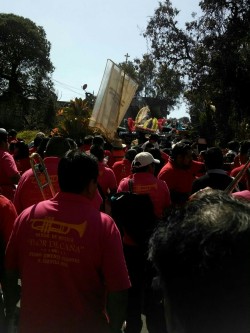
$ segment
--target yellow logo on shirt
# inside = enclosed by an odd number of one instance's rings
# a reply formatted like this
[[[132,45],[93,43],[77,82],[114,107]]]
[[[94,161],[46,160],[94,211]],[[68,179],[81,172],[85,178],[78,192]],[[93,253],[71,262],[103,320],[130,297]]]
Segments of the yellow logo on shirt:
[[[87,225],[87,221],[84,222],[80,224],[75,224],[62,222],[60,221],[56,221],[52,218],[43,219],[31,219],[31,227],[32,229],[40,231],[42,233],[49,233],[53,232],[54,233],[66,235],[67,234],[73,229],[74,230],[78,233],[80,237],[82,237],[86,229]]]

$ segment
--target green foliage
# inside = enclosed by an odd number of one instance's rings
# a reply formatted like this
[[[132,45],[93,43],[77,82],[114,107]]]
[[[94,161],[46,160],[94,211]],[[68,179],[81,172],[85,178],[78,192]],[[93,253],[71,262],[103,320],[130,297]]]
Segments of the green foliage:
[[[0,14],[0,109],[6,111],[10,109],[9,116],[9,120],[16,120],[19,127],[23,127],[25,123],[30,125],[41,121],[43,114],[48,99],[56,98],[53,89],[53,85],[50,77],[54,69],[50,59],[50,50],[51,46],[49,41],[47,41],[45,30],[30,20],[23,17],[12,14]]]
[[[29,130],[26,130],[18,132],[17,137],[20,139],[24,140],[27,144],[34,140],[35,137],[38,132],[37,130],[35,131]]]
[[[137,96],[143,97],[145,104],[150,105],[150,110],[159,108],[158,116],[160,117],[165,116],[178,104],[180,95],[183,90],[183,85],[179,73],[173,69],[168,67],[165,62],[159,62],[149,54],[144,54],[142,59],[136,58],[133,63],[132,61],[121,63],[120,65],[125,71],[129,75],[138,82],[139,86],[137,90]]]
[[[57,113],[57,127],[53,129],[52,134],[55,135],[61,135],[65,137],[69,137],[75,140],[77,143],[82,141],[85,136],[88,135],[93,134],[93,131],[88,127],[90,117],[92,113],[92,108],[90,107],[87,99],[75,98],[75,101],[71,100],[68,106],[61,108]]]
[[[226,0],[222,1],[212,0],[204,0],[199,3],[203,14],[199,17],[193,14],[193,21],[186,23],[186,30],[179,28],[178,23],[178,17],[179,11],[173,7],[170,0],[161,1],[154,14],[149,21],[144,35],[151,46],[151,57],[177,72],[185,85],[185,97],[189,106],[189,111],[193,125],[200,130],[211,125],[207,113],[206,104],[215,104],[216,110],[213,116],[213,121],[216,131],[216,136],[222,140],[231,140],[238,137],[237,131],[243,123],[250,124],[250,108],[248,99],[250,80],[250,8],[248,0]],[[206,134],[213,140],[211,131]]]

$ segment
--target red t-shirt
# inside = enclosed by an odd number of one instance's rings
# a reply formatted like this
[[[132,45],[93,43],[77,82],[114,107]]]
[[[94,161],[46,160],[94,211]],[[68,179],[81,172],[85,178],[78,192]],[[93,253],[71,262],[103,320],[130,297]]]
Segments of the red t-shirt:
[[[163,166],[158,175],[158,179],[164,180],[168,186],[169,190],[178,193],[182,194],[186,194],[187,196],[191,194],[192,186],[193,181],[195,180],[196,176],[200,174],[201,170],[204,168],[204,164],[202,162],[192,161],[191,165],[189,169],[182,169],[175,167],[172,160],[170,159],[167,164]]]
[[[125,192],[129,191],[129,179],[133,179],[133,187],[132,192],[140,194],[148,194],[150,197],[154,207],[154,211],[155,215],[159,218],[163,215],[165,209],[170,206],[171,202],[170,195],[168,188],[165,182],[157,179],[154,175],[148,172],[144,172],[142,173],[136,173],[126,178],[122,179],[118,187],[117,192]],[[124,231],[123,243],[127,245],[136,245],[132,238]],[[138,209],[143,209],[143,207],[138,207]]]
[[[12,180],[10,179],[18,174],[19,174],[15,161],[12,155],[7,152],[7,151],[0,149],[0,188],[1,194],[2,194],[8,198],[8,199],[13,200],[14,195],[15,191],[15,186]]]
[[[119,186],[120,181],[124,178],[132,174],[131,166],[131,162],[127,159],[123,159],[123,160],[115,162],[112,167],[113,170],[116,178],[117,183]]]
[[[130,285],[119,232],[111,217],[95,209],[86,197],[80,195],[59,192],[55,197],[28,208],[17,218],[6,252],[6,269],[19,271],[22,285],[20,319],[19,333],[26,333],[60,333],[77,333],[81,332],[92,333],[109,333],[105,308],[105,297],[107,292],[114,292],[128,289]]]
[[[250,201],[250,191],[248,190],[245,190],[241,191],[232,193],[232,197],[233,196],[240,199],[244,199],[248,201]]]
[[[34,204],[44,200],[43,196],[35,178],[33,170],[29,169],[22,175],[19,181],[14,198],[14,204],[16,208],[18,215],[26,208]],[[57,171],[59,161],[59,157],[48,157],[43,160],[55,191],[58,192],[59,190]],[[45,197],[49,199],[51,197],[51,193],[48,185],[46,188],[44,188]],[[41,177],[45,180],[45,177],[42,173]]]
[[[169,191],[168,187],[164,181],[158,179],[152,174],[148,172],[141,173],[136,173],[126,178],[122,179],[119,184],[117,192],[129,191],[129,179],[133,178],[133,192],[140,194],[149,194],[150,197],[154,206],[155,215],[158,217],[161,217],[165,209],[170,206],[171,203]]]
[[[100,186],[104,194],[107,195],[109,192],[109,190],[114,191],[116,191],[117,187],[117,184],[115,176],[114,171],[108,167],[103,164],[105,163],[99,162],[98,164],[99,170],[98,183]]]
[[[230,176],[235,178],[242,169],[244,168],[245,164],[243,164],[238,167],[233,169],[232,171],[231,169]],[[247,185],[248,177],[246,172],[242,177],[240,181],[240,182],[244,187],[244,189],[247,189]]]
[[[0,195],[0,245],[1,243],[0,250],[0,283],[2,283],[2,281],[4,270],[4,262],[5,250],[10,237],[17,214],[14,206],[12,202],[4,196]]]
[[[26,208],[32,205],[44,200],[44,199],[38,185],[32,169],[29,169],[22,175],[19,181],[14,198],[14,203],[17,213],[19,214]],[[43,160],[45,165],[53,186],[56,193],[59,191],[58,177],[57,174],[58,164],[60,159],[57,157],[47,157]],[[95,207],[99,209],[102,203],[102,199],[98,191],[96,191],[96,195],[92,201],[92,203]],[[49,199],[52,195],[48,186],[44,189],[45,197]]]
[[[2,195],[0,195],[0,233],[1,237],[3,240],[5,245],[7,245],[10,236],[12,231],[15,219],[17,216],[16,210],[13,204],[9,199]]]

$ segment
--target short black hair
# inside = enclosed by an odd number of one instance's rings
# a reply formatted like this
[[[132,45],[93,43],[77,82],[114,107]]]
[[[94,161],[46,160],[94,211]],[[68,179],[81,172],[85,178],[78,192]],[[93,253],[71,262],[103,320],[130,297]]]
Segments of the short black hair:
[[[95,135],[92,141],[93,145],[99,145],[103,146],[105,143],[105,142],[104,138],[100,135],[96,135],[96,137]]]
[[[67,138],[64,138],[59,136],[55,136],[51,138],[50,138],[46,145],[45,154],[47,156],[54,156],[59,157],[61,158],[67,151],[71,149],[70,143],[69,142]]]
[[[207,168],[208,169],[222,169],[224,160],[222,151],[220,148],[216,147],[211,147],[205,151],[204,157],[204,161]]]
[[[93,145],[90,148],[90,153],[96,157],[99,162],[103,161],[105,153],[104,155],[104,148],[103,150],[102,146],[96,145],[97,144]]]
[[[250,309],[250,245],[250,204],[234,198],[219,190],[206,190],[198,193],[183,207],[175,210],[159,225],[150,241],[149,252],[149,257],[158,270],[165,290],[170,302],[170,306],[181,322],[186,324],[186,332],[248,332],[250,325],[249,313]]]
[[[128,160],[132,162],[135,156],[136,156],[138,152],[136,150],[131,148],[132,149],[128,149],[125,153],[124,158],[126,158]]]
[[[185,156],[187,153],[187,152],[192,151],[191,145],[184,142],[179,142],[177,143],[176,143],[172,150],[171,158],[172,157],[174,159],[179,155]]]
[[[227,146],[228,148],[229,149],[235,152],[238,152],[240,146],[240,142],[238,141],[233,141],[235,140],[228,142]]]
[[[0,128],[0,143],[7,142],[8,138],[8,133],[4,128]]]
[[[59,162],[58,169],[58,178],[59,186],[62,192],[66,192],[78,194],[82,193],[84,189],[88,186],[91,180],[97,181],[98,173],[98,164],[95,158],[85,153],[78,150],[69,150],[65,155]]]

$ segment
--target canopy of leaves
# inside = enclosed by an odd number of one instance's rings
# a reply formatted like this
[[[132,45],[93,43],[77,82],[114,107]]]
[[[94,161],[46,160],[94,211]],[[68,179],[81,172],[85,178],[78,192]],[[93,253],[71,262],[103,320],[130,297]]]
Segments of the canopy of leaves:
[[[179,11],[173,7],[171,1],[167,0],[160,3],[153,16],[148,23],[144,36],[149,40],[151,47],[151,54],[153,58],[166,63],[168,67],[178,72],[186,86],[185,97],[188,103],[190,115],[194,125],[198,128],[205,124],[207,119],[216,129],[218,138],[226,140],[236,139],[243,122],[250,122],[248,95],[248,89],[250,82],[250,5],[249,0],[204,0],[199,3],[203,14],[198,18],[193,13],[193,21],[187,22],[185,30],[178,27],[178,17]],[[216,109],[212,117],[206,117],[207,108],[210,104],[214,105]]]
[[[50,60],[50,43],[46,38],[46,34],[43,28],[37,25],[29,19],[11,14],[0,14],[0,102],[4,103],[5,107],[10,104],[12,105],[12,112],[22,113],[23,117],[29,110],[27,110],[27,100],[42,100],[44,103],[44,97],[55,97],[53,94],[53,85],[50,78],[54,68]]]
[[[120,65],[125,71],[129,75],[138,82],[139,86],[137,90],[137,95],[144,99],[145,104],[154,104],[149,108],[159,105],[161,109],[161,115],[157,116],[166,116],[173,107],[178,103],[180,95],[183,90],[183,84],[180,77],[179,73],[173,69],[167,66],[166,62],[160,62],[156,60],[149,54],[144,54],[142,59],[136,58],[133,62],[121,63]]]

